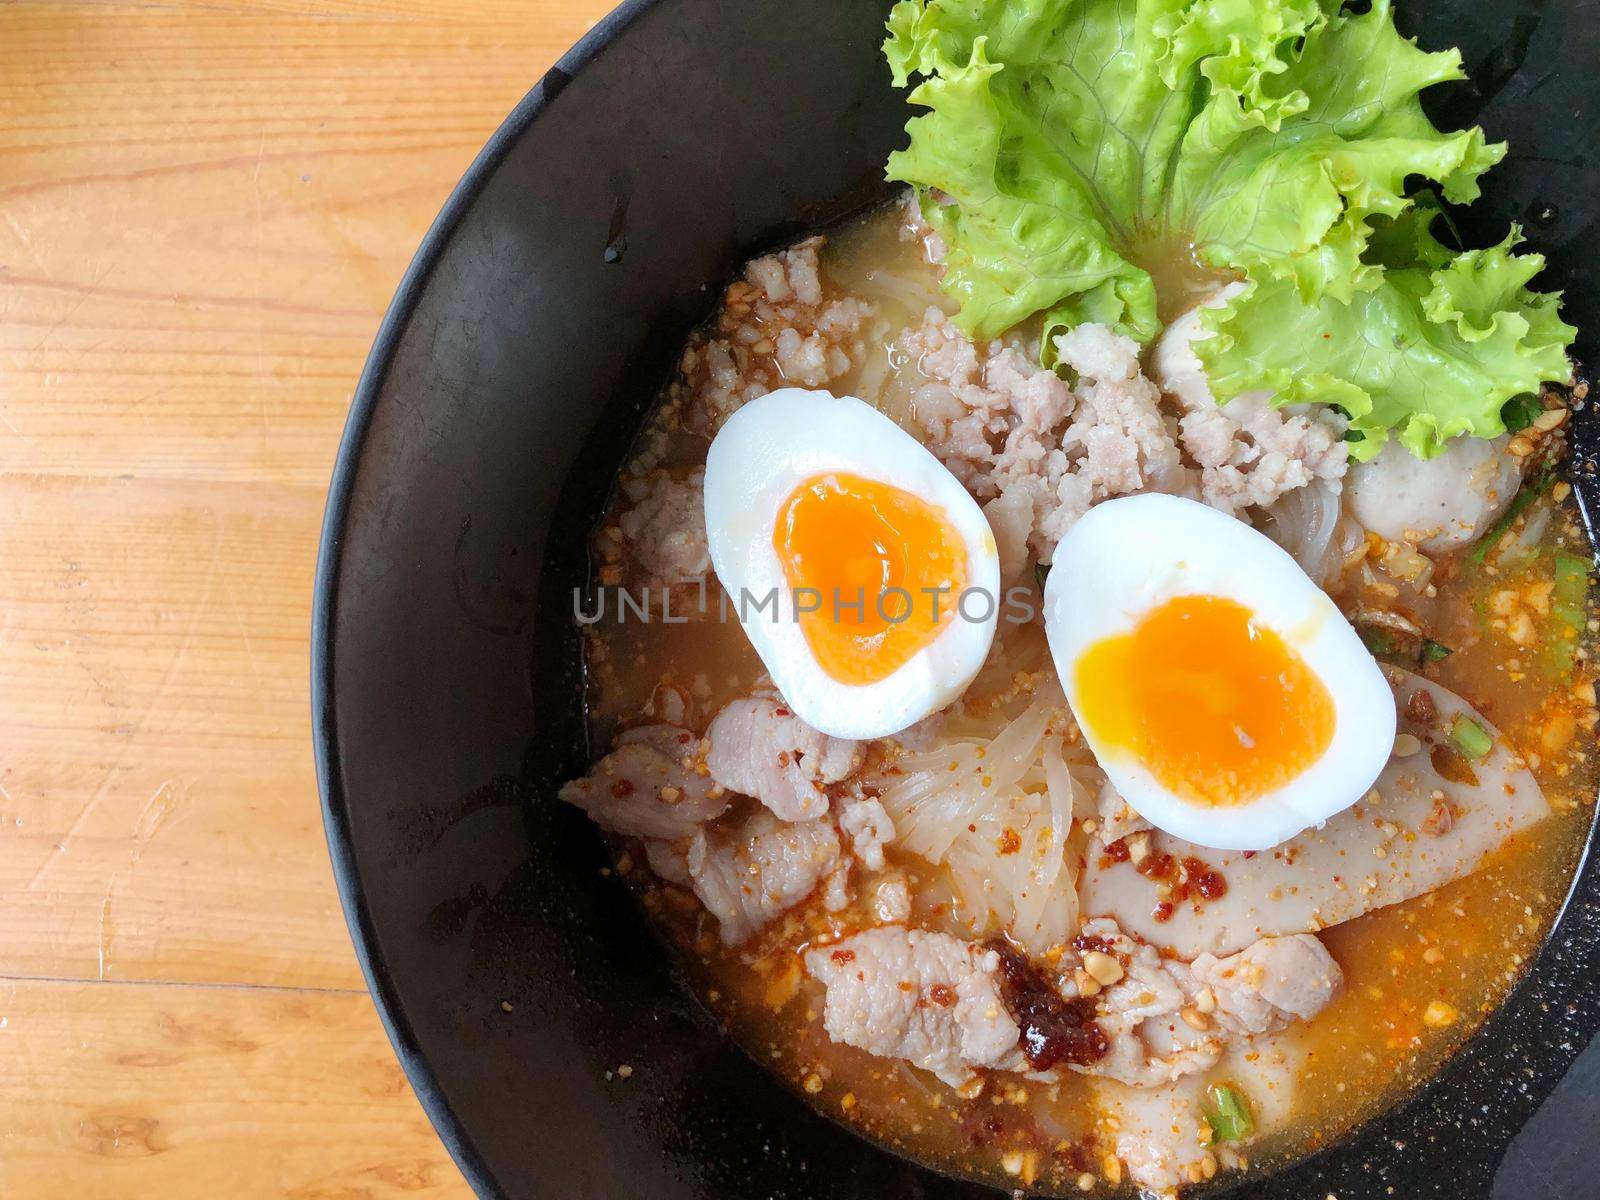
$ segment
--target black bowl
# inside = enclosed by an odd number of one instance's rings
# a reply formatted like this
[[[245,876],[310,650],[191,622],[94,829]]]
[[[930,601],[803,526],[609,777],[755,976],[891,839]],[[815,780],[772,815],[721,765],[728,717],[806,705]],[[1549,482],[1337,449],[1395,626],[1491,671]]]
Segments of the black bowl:
[[[333,482],[317,580],[313,682],[318,763],[335,871],[363,967],[396,1049],[431,1118],[473,1185],[486,1197],[792,1200],[993,1197],[992,1190],[939,1176],[880,1150],[815,1114],[738,1051],[680,986],[621,883],[602,875],[602,843],[583,817],[553,802],[553,784],[587,765],[569,593],[587,577],[585,539],[643,411],[666,377],[676,348],[744,258],[886,194],[880,172],[907,115],[877,52],[886,5],[876,0],[633,0],[602,23],[533,89],[488,144],[431,229],[386,318],[356,394]],[[1587,862],[1549,944],[1506,1005],[1432,1084],[1331,1151],[1242,1187],[1253,1197],[1486,1197],[1504,1148],[1596,1030],[1600,869]],[[1462,44],[1476,85],[1459,87],[1441,102],[1450,121],[1479,119],[1516,149],[1480,208],[1489,225],[1522,219],[1570,292],[1570,314],[1600,331],[1594,269],[1597,118],[1587,75],[1600,50],[1600,25],[1580,0],[1483,5],[1480,0],[1411,1],[1402,16],[1429,41]],[[1578,479],[1586,501],[1597,497],[1587,466]],[[1600,418],[1579,421],[1586,447]]]

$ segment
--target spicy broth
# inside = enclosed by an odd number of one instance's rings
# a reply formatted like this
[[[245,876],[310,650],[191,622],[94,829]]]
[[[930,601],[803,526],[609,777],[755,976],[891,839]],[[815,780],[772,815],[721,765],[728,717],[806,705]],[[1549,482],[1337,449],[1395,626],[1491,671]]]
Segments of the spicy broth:
[[[1592,819],[1597,773],[1592,751],[1596,714],[1587,650],[1594,631],[1586,594],[1578,636],[1554,660],[1543,647],[1553,636],[1548,578],[1562,555],[1588,559],[1589,552],[1558,487],[1546,491],[1504,535],[1515,550],[1476,561],[1470,549],[1441,558],[1426,586],[1408,590],[1370,572],[1334,592],[1344,609],[1399,602],[1448,654],[1419,668],[1478,707],[1526,758],[1552,805],[1553,815],[1516,838],[1479,871],[1438,891],[1321,932],[1345,974],[1345,991],[1322,1015],[1262,1041],[1303,1070],[1291,1113],[1224,1166],[1294,1156],[1329,1143],[1425,1081],[1504,998],[1534,956],[1559,908]],[[1124,1184],[1093,1102],[1094,1082],[1071,1073],[1053,1085],[1000,1075],[980,1094],[966,1098],[911,1067],[830,1042],[821,1025],[822,988],[805,977],[798,953],[812,941],[872,926],[873,875],[857,877],[853,907],[831,914],[815,899],[778,921],[750,944],[729,950],[718,943],[715,922],[688,891],[655,880],[635,846],[618,841],[617,864],[678,952],[692,986],[747,1050],[813,1105],[885,1145],[936,1166],[1010,1188],[1116,1193]],[[619,724],[642,719],[660,683],[680,688],[703,714],[758,685],[762,668],[736,623],[701,616],[684,624],[600,622],[587,629],[590,716],[599,746]],[[835,291],[871,300],[877,307],[859,361],[829,389],[867,399],[916,432],[910,400],[920,376],[895,343],[930,307],[952,311],[917,240],[904,237],[902,211],[892,206],[832,231],[822,269]],[[915,924],[971,937],[950,903],[941,870],[890,847],[888,868],[909,875],[917,901]],[[678,436],[667,469],[686,469],[704,460],[707,437]],[[1347,1085],[1352,1057],[1362,1064],[1360,1089]]]

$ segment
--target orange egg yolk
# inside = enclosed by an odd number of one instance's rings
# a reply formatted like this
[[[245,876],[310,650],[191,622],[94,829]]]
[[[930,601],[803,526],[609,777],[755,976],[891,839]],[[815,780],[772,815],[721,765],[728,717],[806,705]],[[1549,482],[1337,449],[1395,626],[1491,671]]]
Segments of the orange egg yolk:
[[[1327,688],[1290,644],[1255,620],[1251,610],[1234,600],[1210,596],[1186,596],[1169,600],[1146,615],[1130,632],[1102,639],[1083,652],[1075,667],[1076,713],[1103,755],[1128,755],[1142,764],[1167,789],[1189,801],[1217,807],[1244,804],[1288,784],[1327,752],[1336,727],[1335,705]]]
[[[943,627],[955,617],[957,598],[968,576],[965,542],[941,509],[900,488],[839,471],[803,480],[781,505],[772,540],[788,585],[796,597],[797,621],[818,664],[834,681],[862,686],[887,678],[936,639]]]

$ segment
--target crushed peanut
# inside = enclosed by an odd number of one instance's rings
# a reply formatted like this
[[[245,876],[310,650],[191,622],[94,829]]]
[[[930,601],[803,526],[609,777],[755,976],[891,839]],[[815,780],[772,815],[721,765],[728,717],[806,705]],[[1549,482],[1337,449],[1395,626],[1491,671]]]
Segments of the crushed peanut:
[[[1446,1028],[1452,1026],[1459,1020],[1460,1014],[1458,1009],[1442,1001],[1436,1000],[1429,1004],[1423,1015],[1424,1024],[1432,1028]]]
[[[1401,758],[1413,756],[1421,750],[1422,743],[1416,736],[1408,733],[1399,733],[1394,740],[1393,755]]]
[[[1151,845],[1148,831],[1144,831],[1131,835],[1126,842],[1130,859],[1135,865],[1141,864],[1151,855]]]
[[[1123,968],[1115,958],[1100,951],[1091,951],[1084,955],[1083,964],[1084,971],[1102,986],[1110,986],[1121,980],[1124,975]]]

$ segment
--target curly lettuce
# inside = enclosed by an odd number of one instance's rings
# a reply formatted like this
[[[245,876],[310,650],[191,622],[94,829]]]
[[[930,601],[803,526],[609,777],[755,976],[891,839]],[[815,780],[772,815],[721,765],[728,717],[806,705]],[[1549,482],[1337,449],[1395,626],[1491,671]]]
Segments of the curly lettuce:
[[[1374,282],[1345,301],[1329,297],[1307,303],[1288,280],[1254,281],[1231,305],[1202,313],[1202,323],[1216,335],[1194,344],[1218,396],[1254,389],[1273,389],[1276,403],[1334,402],[1350,416],[1353,455],[1369,459],[1393,431],[1414,455],[1430,458],[1455,436],[1495,437],[1506,431],[1506,402],[1536,392],[1543,382],[1569,380],[1572,369],[1566,352],[1577,331],[1558,317],[1558,296],[1530,291],[1525,284],[1544,266],[1541,255],[1513,253],[1520,237],[1514,229],[1501,245],[1455,253],[1433,238],[1432,227],[1441,210],[1425,196],[1398,221],[1380,220],[1366,265],[1379,267]]]
[[[1277,389],[1279,404],[1311,400],[1340,405],[1352,418],[1352,453],[1370,458],[1394,431],[1415,454],[1430,456],[1456,435],[1496,436],[1507,400],[1571,375],[1565,352],[1575,332],[1557,317],[1557,298],[1525,287],[1543,260],[1515,252],[1517,234],[1490,250],[1451,252],[1431,235],[1437,205],[1410,186],[1424,180],[1453,204],[1477,199],[1479,177],[1505,155],[1477,129],[1441,132],[1424,113],[1418,97],[1429,86],[1463,77],[1457,51],[1429,53],[1397,34],[1387,0],[1361,13],[1345,11],[1340,0],[900,0],[891,13],[885,52],[898,84],[919,76],[907,147],[890,157],[888,176],[919,188],[926,217],[947,243],[944,288],[960,303],[959,323],[974,337],[990,337],[1042,313],[1047,363],[1054,333],[1087,320],[1110,323],[1143,343],[1161,331],[1155,283],[1144,264],[1189,251],[1206,271],[1249,281],[1247,289],[1205,318],[1215,335],[1198,346],[1219,401],[1262,386]]]

